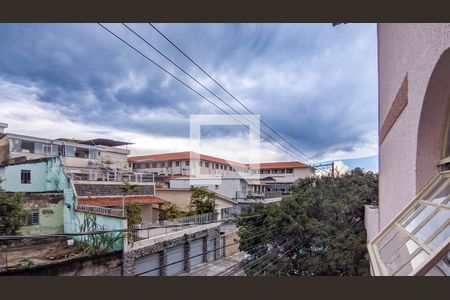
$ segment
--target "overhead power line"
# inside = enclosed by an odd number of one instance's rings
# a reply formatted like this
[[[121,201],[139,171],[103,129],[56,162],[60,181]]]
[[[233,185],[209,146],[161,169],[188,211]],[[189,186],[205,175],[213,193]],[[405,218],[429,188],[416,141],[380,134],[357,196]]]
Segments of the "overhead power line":
[[[163,52],[134,30],[129,26],[124,23],[121,24],[124,26],[131,32],[146,44],[171,63],[176,67],[182,72],[207,91],[217,99],[223,103],[234,112],[239,115],[243,117],[251,123],[251,121],[247,117],[243,115],[232,106],[220,97],[210,89],[203,84],[193,76],[174,61],[167,56]],[[259,129],[265,134],[280,145],[285,147],[280,143],[268,133],[265,130]],[[309,157],[303,153],[300,154],[305,156],[304,160],[309,160]],[[251,112],[253,116],[257,117],[255,114]],[[290,151],[287,147],[285,148]]]
[[[215,79],[203,68],[196,62],[178,46],[170,39],[155,26],[151,23],[147,23],[150,26],[164,38],[183,55],[190,61],[198,68],[209,78],[215,83],[226,93],[231,97],[243,107],[252,115],[256,116],[254,112],[252,111],[243,103],[230,92],[221,84]],[[315,162],[320,163],[319,161],[309,156],[297,147],[291,143],[280,134],[274,129],[261,119],[260,118],[260,122],[264,125],[284,141],[293,148],[297,151],[302,154],[310,160]]]
[[[240,123],[244,126],[247,126],[241,122],[232,115],[226,111],[206,97],[186,83],[182,80],[177,77],[159,64],[157,63],[145,54],[119,36],[109,29],[100,23],[97,24],[100,26],[122,42],[159,68],[167,74],[169,75],[202,98],[211,104],[224,113],[230,116]],[[269,140],[263,136],[260,136],[265,140],[284,152],[285,152],[300,160],[304,160],[303,159],[294,154],[290,151],[282,148],[276,144]],[[257,134],[260,133],[253,130],[249,126],[249,130],[251,130]]]

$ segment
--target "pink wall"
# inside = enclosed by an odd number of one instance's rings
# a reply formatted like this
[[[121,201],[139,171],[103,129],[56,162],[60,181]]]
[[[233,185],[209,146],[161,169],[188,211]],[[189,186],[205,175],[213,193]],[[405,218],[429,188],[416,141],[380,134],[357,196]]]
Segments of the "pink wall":
[[[379,163],[379,199],[380,229],[384,228],[414,197],[417,191],[432,174],[437,172],[435,156],[426,157],[421,161],[428,165],[434,165],[433,171],[417,171],[417,150],[419,126],[424,98],[435,66],[444,51],[450,47],[450,24],[378,24],[379,83],[379,127],[380,129],[385,119],[406,74],[408,75],[408,103],[380,146]],[[441,107],[440,111],[445,111],[445,107]],[[443,123],[436,122],[443,127]]]

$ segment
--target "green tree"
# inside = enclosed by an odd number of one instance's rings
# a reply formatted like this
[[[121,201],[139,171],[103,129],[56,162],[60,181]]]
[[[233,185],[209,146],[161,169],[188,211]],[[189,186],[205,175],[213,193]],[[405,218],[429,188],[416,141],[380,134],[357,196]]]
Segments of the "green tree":
[[[246,250],[252,255],[251,262],[246,265],[245,270],[248,275],[289,275],[293,276],[304,275],[369,275],[369,265],[366,244],[366,234],[364,226],[364,204],[377,204],[377,175],[370,172],[365,172],[361,169],[357,168],[343,175],[335,178],[326,177],[321,179],[309,178],[303,179],[293,190],[293,195],[282,200],[279,205],[254,205],[239,218],[238,223],[240,237],[244,240],[240,243],[241,250]],[[252,238],[259,233],[264,233],[256,238]]]
[[[191,190],[192,191],[190,204],[188,209],[190,210],[189,215],[209,213],[210,212],[214,212],[216,207],[215,203],[216,193],[208,190],[204,188],[196,187],[192,187]]]
[[[182,215],[181,211],[178,208],[174,203],[168,203],[164,212],[164,215],[165,219],[173,219],[181,217]]]
[[[23,195],[21,193],[17,193],[9,194],[0,189],[0,235],[13,235],[20,230],[24,223],[24,221],[27,216],[27,211],[22,208]]]
[[[142,212],[141,205],[138,203],[127,203],[125,207],[125,208],[127,215],[127,221],[128,227],[134,227],[142,223],[141,210]]]

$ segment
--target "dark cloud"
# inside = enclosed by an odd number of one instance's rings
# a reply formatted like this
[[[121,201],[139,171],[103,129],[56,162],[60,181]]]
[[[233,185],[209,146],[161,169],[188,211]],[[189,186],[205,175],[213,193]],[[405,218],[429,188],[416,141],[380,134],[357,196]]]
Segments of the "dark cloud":
[[[337,27],[324,24],[155,24],[244,103],[295,145],[315,155],[338,151],[351,151],[368,133],[377,129],[376,46],[375,25],[350,24]],[[4,46],[0,47],[0,78],[17,83],[36,86],[41,90],[40,101],[52,103],[73,121],[95,125],[102,124],[143,133],[154,133],[171,136],[189,136],[189,114],[206,113],[219,113],[216,109],[154,66],[95,24],[2,24],[0,28],[0,36]],[[132,27],[196,77],[203,81],[206,77],[146,24],[133,24]],[[108,24],[109,27],[200,91],[201,89],[119,24]],[[211,88],[238,109],[238,104],[216,87]],[[222,104],[204,90],[200,92],[225,108]]]

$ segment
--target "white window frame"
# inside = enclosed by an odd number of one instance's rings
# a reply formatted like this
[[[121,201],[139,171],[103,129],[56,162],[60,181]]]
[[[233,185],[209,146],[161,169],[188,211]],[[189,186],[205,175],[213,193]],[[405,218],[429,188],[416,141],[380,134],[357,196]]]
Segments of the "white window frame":
[[[420,251],[424,250],[429,256],[419,264],[413,271],[407,275],[414,276],[424,275],[434,267],[441,259],[447,255],[450,249],[450,236],[434,250],[430,249],[426,244],[434,239],[437,235],[445,230],[449,226],[450,220],[445,221],[441,226],[437,228],[433,234],[427,238],[425,242],[420,241],[415,234],[425,224],[441,209],[450,210],[450,195],[445,196],[443,203],[435,203],[422,198],[435,188],[433,193],[426,198],[432,199],[436,196],[448,186],[450,179],[450,171],[442,172],[427,184],[405,208],[368,244],[368,249],[371,260],[372,268],[374,275],[381,276],[395,275],[398,272],[416,256]],[[378,247],[379,243],[389,234],[392,229],[397,229],[405,235],[402,242],[390,252],[385,259],[386,261],[401,248],[408,239],[414,242],[419,246],[416,250],[409,254],[408,258],[401,264],[397,266],[392,275],[387,270],[383,261],[380,256]],[[421,213],[423,209],[413,211],[418,204],[421,204],[436,208],[432,212],[415,226],[415,229],[410,232],[403,228],[400,222],[406,219],[411,220],[411,216],[415,217]],[[447,181],[439,187],[439,183],[442,178],[447,178]]]

